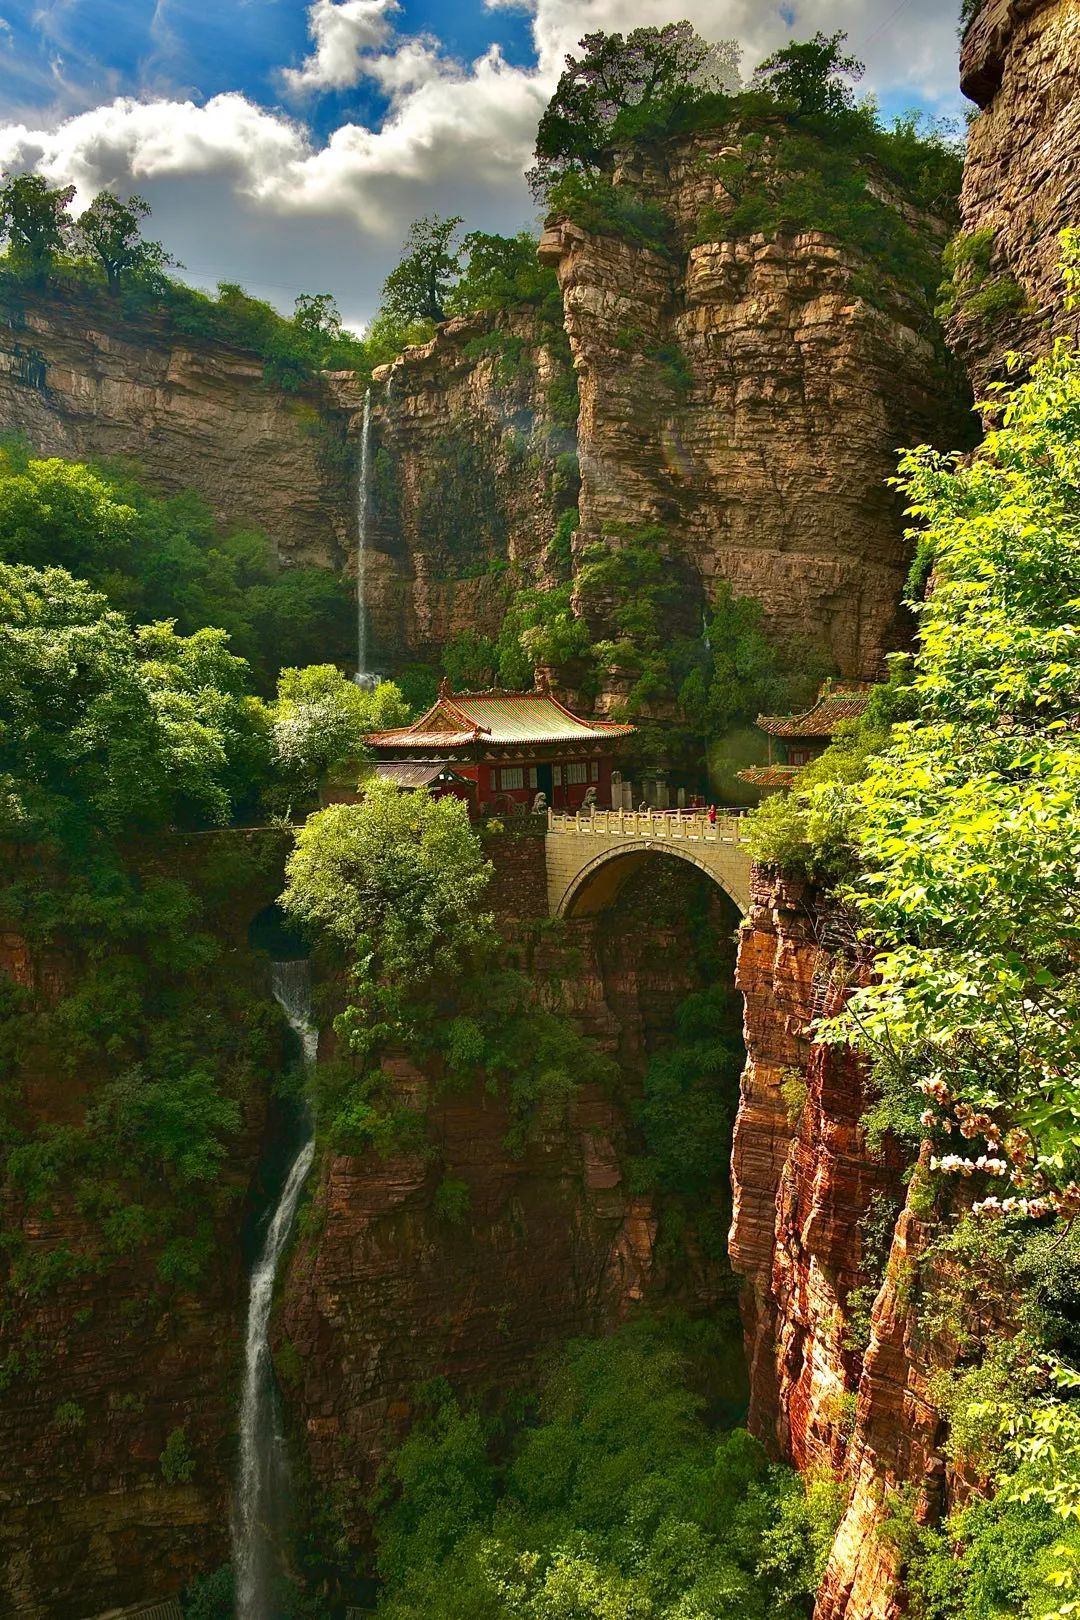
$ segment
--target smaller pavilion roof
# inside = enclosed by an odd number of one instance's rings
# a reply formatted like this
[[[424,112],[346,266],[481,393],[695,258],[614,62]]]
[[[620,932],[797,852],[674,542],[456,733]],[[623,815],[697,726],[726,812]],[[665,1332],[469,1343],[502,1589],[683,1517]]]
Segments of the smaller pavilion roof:
[[[410,760],[401,761],[387,760],[378,762],[375,767],[375,774],[379,779],[390,781],[403,788],[419,788],[426,787],[441,779],[474,787],[474,783],[454,770],[450,762],[446,760]]]
[[[859,718],[864,713],[875,683],[828,680],[824,684],[813,707],[799,716],[759,716],[757,722],[759,729],[775,736],[793,738],[831,738],[840,722]]]
[[[634,734],[636,727],[605,721],[579,718],[548,694],[510,692],[497,689],[476,693],[452,694],[448,682],[444,681],[435,705],[409,726],[367,735],[366,742],[376,749],[419,748],[441,751],[478,745],[517,746],[563,743],[570,745],[617,739]]]
[[[763,789],[788,788],[793,785],[803,768],[799,766],[773,765],[749,767],[736,773],[739,780]]]

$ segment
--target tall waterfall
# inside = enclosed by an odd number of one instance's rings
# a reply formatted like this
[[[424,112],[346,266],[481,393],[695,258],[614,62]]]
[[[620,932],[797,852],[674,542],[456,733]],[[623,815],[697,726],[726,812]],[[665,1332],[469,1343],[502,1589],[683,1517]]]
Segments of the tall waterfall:
[[[357,648],[357,666],[355,681],[359,687],[372,688],[377,680],[367,669],[367,620],[366,597],[367,535],[369,509],[371,424],[371,387],[365,391],[362,421],[361,453],[357,497],[357,547],[356,570]]]
[[[240,1461],[233,1531],[238,1620],[272,1620],[277,1533],[281,1530],[287,1487],[287,1465],[284,1434],[271,1361],[268,1327],[276,1271],[290,1233],[300,1194],[314,1157],[314,1137],[305,1114],[301,1144],[292,1161],[250,1279],[240,1423]],[[305,1066],[315,1061],[319,1033],[310,1020],[310,967],[306,960],[272,963],[272,991],[302,1045]]]

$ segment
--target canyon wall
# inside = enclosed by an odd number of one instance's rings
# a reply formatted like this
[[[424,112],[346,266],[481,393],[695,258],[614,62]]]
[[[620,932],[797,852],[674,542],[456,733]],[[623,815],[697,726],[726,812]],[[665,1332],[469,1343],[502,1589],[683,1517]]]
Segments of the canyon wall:
[[[701,936],[724,941],[728,983],[733,969],[734,906],[709,881],[681,862],[662,860],[628,884],[614,909],[597,917],[554,925],[547,921],[543,838],[492,840],[497,875],[494,899],[508,955],[527,974],[546,1005],[555,1006],[618,1063],[618,1079],[612,1091],[586,1082],[518,1148],[507,1141],[514,1121],[506,1099],[482,1080],[464,1090],[448,1089],[404,1059],[389,1062],[398,1099],[426,1112],[425,1142],[411,1153],[323,1154],[289,1272],[276,1329],[276,1356],[292,1421],[318,1487],[343,1504],[348,1534],[362,1548],[366,1525],[365,1498],[387,1449],[408,1425],[419,1385],[438,1374],[462,1392],[496,1400],[534,1382],[538,1355],[571,1337],[609,1332],[636,1302],[666,1300],[697,1311],[734,1310],[735,1282],[723,1255],[696,1239],[693,1218],[678,1241],[665,1240],[663,1197],[632,1190],[627,1159],[640,1148],[631,1119],[648,1053],[672,1038],[676,1005],[704,982],[695,958],[694,897]],[[448,1182],[467,1188],[467,1207],[455,1215],[441,1204],[439,1188]],[[741,1375],[737,1328],[731,1346],[733,1406],[740,1405]],[[726,1189],[719,1183],[714,1194],[718,1232],[726,1216]]]
[[[1080,337],[1080,313],[1064,309],[1060,271],[1060,231],[1080,225],[1080,100],[1076,88],[1080,71],[1080,9],[1075,0],[987,0],[965,35],[961,56],[961,86],[980,110],[971,124],[962,197],[963,231],[993,233],[992,254],[983,285],[1005,277],[1019,289],[1012,305],[990,299],[988,308],[977,302],[973,310],[961,303],[949,321],[949,339],[980,393],[1003,375],[1003,357],[1008,351],[1045,352],[1056,336]]]
[[[699,611],[721,580],[762,602],[773,631],[822,645],[842,675],[871,678],[881,673],[883,653],[897,645],[897,609],[907,562],[900,503],[884,482],[894,472],[897,446],[917,442],[953,443],[964,434],[962,393],[925,309],[909,290],[897,286],[876,303],[867,298],[864,278],[881,274],[816,232],[770,242],[761,237],[689,247],[676,259],[565,223],[547,230],[539,252],[558,272],[580,390],[581,542],[598,539],[614,525],[663,524],[674,554],[689,564]],[[708,173],[724,142],[699,138],[672,148],[662,181],[651,178],[688,239],[699,210],[722,204],[725,194]],[[656,357],[682,355],[678,375]]]
[[[263,528],[284,563],[309,563],[338,570],[352,561],[355,548],[355,456],[345,436],[349,419],[318,380],[293,395],[266,383],[258,357],[205,338],[184,335],[163,315],[127,316],[120,302],[99,291],[66,287],[44,291],[5,286],[0,299],[0,432],[24,435],[36,454],[74,459],[118,457],[136,462],[152,486],[168,494],[195,489],[224,524]]]
[[[32,1620],[73,1620],[174,1596],[191,1576],[228,1560],[236,1400],[241,1371],[247,1265],[241,1231],[262,1158],[271,1074],[245,1098],[227,1158],[201,1200],[207,1229],[180,1228],[180,1241],[205,1250],[198,1275],[184,1282],[159,1271],[161,1221],[170,1219],[169,1186],[98,1163],[36,1196],[12,1178],[0,1178],[0,1283],[4,1302],[0,1332],[0,1613]],[[198,925],[216,938],[252,1021],[268,995],[267,970],[247,949],[247,923],[281,888],[284,842],[279,834],[234,834],[173,839],[141,856],[140,871],[187,881],[219,855],[229,872],[224,898],[198,915]],[[18,1146],[22,1126],[57,1132],[82,1123],[101,1078],[93,1055],[84,1051],[74,1069],[34,1042],[11,1053],[15,1095],[5,1085],[6,1145]],[[0,933],[0,984],[44,1013],[82,990],[84,963],[74,942],[30,949],[16,932]],[[183,1436],[180,1469],[163,1469],[162,1455],[176,1430]],[[117,1223],[127,1218],[130,1240],[125,1243]]]
[[[933,1301],[951,1288],[946,1266],[927,1250],[943,1228],[921,1170],[905,1185],[903,1156],[889,1139],[872,1148],[862,1117],[869,1101],[862,1064],[849,1050],[813,1043],[810,1020],[839,1010],[847,985],[864,973],[842,920],[826,897],[805,884],[756,868],[752,909],[739,946],[738,983],[745,999],[747,1059],[733,1151],[732,1266],[746,1280],[742,1301],[751,1379],[750,1427],[774,1451],[806,1472],[827,1469],[850,1492],[815,1609],[815,1620],[897,1620],[904,1610],[897,1546],[887,1524],[900,1496],[911,1499],[918,1522],[936,1522],[965,1487],[952,1478],[941,1448],[946,1428],[930,1395],[931,1379],[954,1363],[958,1344],[936,1323]]]

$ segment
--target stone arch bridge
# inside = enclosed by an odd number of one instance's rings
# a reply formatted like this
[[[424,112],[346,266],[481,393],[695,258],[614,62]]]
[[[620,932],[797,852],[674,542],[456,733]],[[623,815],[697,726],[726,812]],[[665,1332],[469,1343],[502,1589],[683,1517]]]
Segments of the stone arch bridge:
[[[718,816],[714,825],[702,811],[603,811],[574,815],[549,811],[546,851],[549,914],[556,917],[588,915],[606,909],[633,871],[654,854],[668,855],[691,863],[711,877],[727,894],[743,916],[749,911],[751,860],[740,842],[739,816]]]

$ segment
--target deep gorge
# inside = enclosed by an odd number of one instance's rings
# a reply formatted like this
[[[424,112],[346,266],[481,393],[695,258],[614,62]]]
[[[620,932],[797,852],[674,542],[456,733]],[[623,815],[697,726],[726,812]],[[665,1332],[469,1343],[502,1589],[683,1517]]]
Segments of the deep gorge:
[[[275,1538],[282,1588],[265,1615],[423,1613],[425,1569],[471,1593],[470,1547],[528,1588],[527,1504],[541,1499],[542,1449],[608,1420],[593,1395],[671,1382],[689,1472],[720,1447],[734,1521],[749,1498],[790,1514],[792,1553],[764,1537],[745,1569],[709,1521],[742,1612],[839,1620],[939,1619],[931,1573],[967,1545],[957,1516],[995,1496],[994,1465],[964,1453],[949,1390],[1027,1334],[1006,1250],[974,1254],[952,1239],[975,1195],[935,1177],[944,1138],[911,1136],[871,1060],[815,1031],[876,979],[871,948],[829,869],[758,861],[747,916],[703,870],[653,848],[600,903],[550,917],[542,817],[496,819],[476,833],[495,954],[434,971],[429,996],[369,1053],[349,1041],[357,981],[340,939],[297,932],[279,909],[291,846],[334,766],[267,788],[275,710],[259,718],[215,651],[241,760],[202,766],[229,808],[213,831],[204,782],[132,792],[99,737],[87,768],[63,751],[121,645],[115,624],[102,653],[78,651],[49,723],[62,741],[20,789],[30,810],[3,831],[3,1310],[0,1314],[1,1613],[83,1620],[175,1602],[200,1619],[231,1612],[229,1565],[248,1273],[281,1179],[282,1143],[307,1105],[317,1123],[313,1161],[277,1271],[268,1328],[291,1476]],[[1075,139],[1080,41],[1073,0],[985,0],[964,36],[959,77],[977,108],[954,222],[874,181],[945,280],[935,318],[924,286],[828,231],[720,233],[724,167],[757,150],[739,122],[641,142],[622,154],[615,183],[670,217],[661,243],[553,217],[538,243],[550,301],[456,316],[368,377],[323,369],[286,391],[253,355],[85,287],[0,284],[0,426],[34,456],[97,464],[123,457],[156,496],[205,502],[205,534],[262,531],[259,576],[315,580],[302,646],[328,644],[324,661],[352,669],[359,453],[370,387],[363,619],[367,662],[419,713],[452,666],[499,685],[508,651],[579,712],[633,718],[635,781],[670,728],[676,767],[715,791],[674,648],[714,671],[708,618],[722,592],[760,604],[755,634],[796,655],[794,671],[884,681],[888,654],[915,646],[898,446],[973,451],[981,401],[1016,347],[1032,361],[1079,329],[1058,288],[1062,230],[1080,223]],[[306,1075],[273,991],[273,966],[309,949],[318,1049]],[[405,1468],[415,1442],[463,1501],[448,1547],[424,1543]],[[287,604],[249,629],[260,692],[272,692],[275,626],[302,615]],[[1072,1333],[1063,1249],[1038,1283]],[[133,549],[89,576],[116,609]],[[501,1053],[485,1017],[522,1032],[520,1051]],[[764,1452],[726,1453],[743,1424]],[[807,1509],[795,1472],[829,1497]]]

